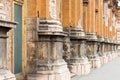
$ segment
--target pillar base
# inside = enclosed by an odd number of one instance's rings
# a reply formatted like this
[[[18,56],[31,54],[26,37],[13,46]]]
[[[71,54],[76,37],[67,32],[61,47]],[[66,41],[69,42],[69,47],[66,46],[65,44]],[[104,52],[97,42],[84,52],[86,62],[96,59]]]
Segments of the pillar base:
[[[101,58],[101,63],[104,64],[108,63],[108,57],[105,55],[104,54]]]
[[[116,57],[116,53],[113,51],[111,51],[112,60],[113,59],[117,58]]]
[[[51,70],[41,71],[37,71],[37,73],[35,74],[28,74],[27,76],[27,80],[70,80],[70,73],[67,67],[67,66],[66,62],[62,61],[63,62],[57,61],[52,64],[52,69]]]
[[[101,66],[101,61],[99,56],[95,55],[91,55],[90,57],[89,55],[89,60],[91,64],[91,67],[94,68],[100,68]]]
[[[108,61],[111,61],[112,60],[112,56],[111,52],[107,52]]]
[[[101,66],[101,62],[99,58],[93,58],[95,59],[90,59],[90,62],[92,66],[92,68],[100,68]]]
[[[70,71],[72,74],[79,75],[86,75],[90,73],[90,69],[91,67],[90,63],[89,63],[87,58],[85,56],[84,58],[80,58],[75,61],[77,62],[71,62],[69,65]],[[74,60],[75,60],[75,59],[74,58]]]
[[[9,70],[5,69],[0,69],[0,80],[16,80],[15,75],[10,72]]]

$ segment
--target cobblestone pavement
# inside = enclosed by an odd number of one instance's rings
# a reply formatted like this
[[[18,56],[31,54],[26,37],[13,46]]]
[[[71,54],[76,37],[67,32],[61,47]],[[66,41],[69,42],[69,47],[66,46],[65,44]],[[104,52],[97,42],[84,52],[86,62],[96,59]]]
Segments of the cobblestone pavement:
[[[101,68],[92,70],[91,73],[86,76],[77,76],[72,78],[72,80],[120,80],[120,57],[116,58],[118,59],[115,59],[112,61],[106,64],[102,65],[102,67]]]

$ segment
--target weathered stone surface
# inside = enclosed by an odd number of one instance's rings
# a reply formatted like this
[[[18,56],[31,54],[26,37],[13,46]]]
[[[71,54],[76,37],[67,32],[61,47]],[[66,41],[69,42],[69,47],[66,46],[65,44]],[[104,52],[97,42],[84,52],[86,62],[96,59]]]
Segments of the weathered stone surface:
[[[7,69],[7,32],[11,29],[15,27],[16,23],[12,22],[13,21],[8,21],[6,20],[6,16],[3,4],[1,2],[0,5],[0,79],[3,80],[16,80],[15,75],[13,74],[8,70]]]
[[[9,70],[5,69],[0,69],[0,80],[16,80],[15,75],[10,72]]]
[[[65,35],[62,30],[62,28],[63,27],[59,26],[59,22],[54,20],[41,20],[36,18],[38,25],[37,23],[36,29],[34,28],[36,24],[36,20],[35,22],[34,19],[31,18],[31,20],[29,20],[27,24],[31,26],[27,28],[28,31],[27,31],[29,35],[27,35],[28,43],[27,42],[28,48],[28,62],[27,67],[28,65],[27,78],[29,80],[35,80],[33,79],[39,80],[43,80],[41,79],[48,80],[66,80],[64,79],[70,80],[70,74],[68,69],[67,66],[66,62],[64,61],[62,57],[63,57],[63,38]],[[29,34],[31,31],[31,35]],[[47,77],[48,75],[49,77],[49,78]],[[33,19],[33,23],[32,21]],[[35,36],[37,37],[34,37]]]
[[[84,59],[79,59],[82,61],[78,63],[79,62],[69,64],[69,68],[71,72],[71,74],[80,75],[86,75],[90,73],[91,64],[89,63],[87,58],[82,58]]]
[[[98,48],[97,42],[95,40],[94,42],[94,38],[90,38],[93,39],[93,41],[88,41],[87,44],[87,49],[86,54],[91,64],[91,67],[94,68],[99,68],[101,65],[101,60],[97,52]]]
[[[53,70],[41,71],[37,71],[37,74],[28,74],[27,79],[30,80],[70,80],[70,73],[68,69],[67,70],[67,66],[65,62],[63,61],[64,62],[60,62],[58,61],[57,63],[57,61],[53,63]]]
[[[0,68],[6,67],[6,39],[2,38],[0,38]],[[0,35],[0,37],[1,37],[1,36]]]

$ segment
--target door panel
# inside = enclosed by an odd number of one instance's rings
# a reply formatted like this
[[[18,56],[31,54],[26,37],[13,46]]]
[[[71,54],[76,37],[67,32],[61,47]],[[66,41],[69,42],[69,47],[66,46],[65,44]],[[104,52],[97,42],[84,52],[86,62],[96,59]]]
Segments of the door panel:
[[[22,6],[15,4],[14,5],[14,21],[18,23],[14,31],[14,72],[15,74],[18,73],[22,72]]]

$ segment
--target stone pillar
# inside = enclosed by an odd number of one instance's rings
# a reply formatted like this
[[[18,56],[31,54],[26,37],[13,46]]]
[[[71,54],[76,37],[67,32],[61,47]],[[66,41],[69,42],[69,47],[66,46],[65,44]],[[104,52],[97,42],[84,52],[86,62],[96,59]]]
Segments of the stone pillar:
[[[111,61],[113,57],[112,56],[111,45],[112,47],[112,39],[113,41],[112,37],[113,38],[112,34],[114,34],[113,31],[113,11],[112,10],[113,6],[112,1],[109,1],[108,4],[109,12],[110,10],[108,21],[108,53],[107,51],[108,55],[107,53],[108,59],[110,61]]]
[[[89,30],[88,25],[88,0],[83,0],[83,17],[84,15],[83,20],[83,28],[85,32],[88,32],[89,31],[88,28]]]
[[[71,23],[71,0],[66,1],[62,0],[62,14],[61,15],[62,19],[61,20],[64,31],[67,32],[67,36],[64,38],[63,49],[64,50],[63,55],[64,60],[68,63],[68,62],[70,58],[71,51],[70,48],[70,43],[71,45],[69,33],[70,32],[69,28],[71,24],[70,21]]]
[[[1,2],[0,5],[0,80],[16,80],[15,75],[11,73],[12,72],[8,70],[7,67],[7,58],[6,60],[7,56],[7,52],[6,54],[7,48],[7,37],[8,39],[7,33],[9,30],[15,27],[16,23],[8,21],[6,21],[6,12],[4,11],[4,7],[5,7]]]
[[[95,0],[89,0],[88,7],[88,17],[89,15],[88,20],[88,32],[86,32],[87,44],[87,55],[89,59],[90,63],[91,61],[92,68],[96,68],[100,67],[101,64],[99,56],[96,51],[97,51],[98,46],[97,45],[97,39],[96,32],[96,28],[95,21],[96,23],[95,18]]]
[[[72,74],[79,75],[85,75],[89,73],[90,71],[90,65],[86,56],[85,55],[85,34],[83,30],[83,1],[81,0],[71,0],[71,22],[70,33],[71,49],[71,53],[69,63],[68,61],[69,68]]]
[[[101,48],[105,46],[104,45],[103,40],[104,42],[103,32],[104,28],[103,30],[103,0],[96,0],[96,4],[94,5],[96,5],[95,9],[96,15],[96,19],[95,17],[96,21],[96,28],[97,26],[96,30],[98,41],[98,48],[97,52],[100,58],[102,65],[104,62],[104,57],[105,57],[103,53],[105,52],[103,52],[104,50],[104,48]],[[102,50],[102,49],[103,49],[103,50]]]
[[[104,63],[107,63],[108,62],[108,58],[107,55],[109,54],[108,49],[108,45],[109,41],[108,36],[109,32],[108,34],[109,27],[108,29],[109,25],[109,24],[110,10],[108,5],[109,3],[109,1],[105,0],[107,1],[104,0],[103,3],[103,8],[104,6],[103,11],[104,11],[103,14],[104,22],[103,27],[104,27],[103,31],[104,35],[104,42],[103,40],[104,46],[104,50],[103,55],[104,59]]]
[[[31,69],[28,69],[27,74],[27,80],[70,80],[70,73],[66,63],[63,58],[63,39],[66,35],[65,31],[64,33],[63,31],[63,27],[61,27],[60,18],[61,18],[60,15],[61,14],[60,10],[61,0],[40,0],[40,4],[42,4],[38,6],[40,6],[39,12],[41,15],[37,16],[40,18],[35,18],[36,22],[34,26],[33,27],[37,26],[36,27],[36,36],[34,41],[35,43],[35,45],[33,45],[34,49],[36,49],[34,55],[29,55],[28,60],[28,64]],[[30,24],[29,22],[29,24],[28,27]],[[32,64],[34,65],[30,65],[31,64]],[[33,66],[33,68],[31,67]]]

